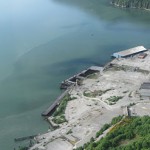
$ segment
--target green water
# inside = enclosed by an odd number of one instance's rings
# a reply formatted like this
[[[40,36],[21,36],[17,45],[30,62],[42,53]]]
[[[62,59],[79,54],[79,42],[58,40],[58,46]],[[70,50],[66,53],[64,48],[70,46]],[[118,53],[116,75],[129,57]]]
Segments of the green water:
[[[83,69],[92,65],[103,65],[110,60],[110,56],[113,52],[124,49],[140,45],[143,45],[148,48],[150,47],[150,13],[146,11],[130,10],[115,8],[110,5],[108,0],[46,0],[8,0],[4,1],[0,0],[0,83],[0,150],[11,150],[22,143],[15,144],[13,140],[14,138],[29,135],[46,132],[49,126],[42,118],[40,115],[43,110],[50,105],[61,92],[58,87],[61,81]]]

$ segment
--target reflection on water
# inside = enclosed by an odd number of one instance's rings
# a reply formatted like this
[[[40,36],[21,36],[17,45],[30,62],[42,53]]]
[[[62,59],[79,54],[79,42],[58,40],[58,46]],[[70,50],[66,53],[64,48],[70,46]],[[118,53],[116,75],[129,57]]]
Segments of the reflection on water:
[[[113,52],[135,46],[143,45],[148,48],[150,43],[149,36],[150,32],[148,12],[136,10],[124,10],[112,7],[107,0],[103,0],[99,1],[95,0],[92,1],[88,0],[77,1],[71,0],[25,0],[17,1],[19,0],[10,1],[8,0],[4,2],[0,2],[0,17],[1,21],[0,28],[1,32],[0,37],[0,144],[3,150],[10,150],[15,146],[13,140],[13,139],[17,137],[35,134],[41,132],[45,132],[48,128],[48,124],[40,117],[40,113],[53,102],[53,101],[57,96],[61,92],[58,87],[60,82],[70,76],[92,65],[103,65],[110,60],[110,56]],[[9,7],[5,7],[9,4]]]

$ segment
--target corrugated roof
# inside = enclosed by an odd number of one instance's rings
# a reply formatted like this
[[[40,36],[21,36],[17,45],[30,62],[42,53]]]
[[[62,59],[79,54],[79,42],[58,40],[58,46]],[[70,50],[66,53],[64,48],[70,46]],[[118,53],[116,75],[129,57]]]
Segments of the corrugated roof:
[[[96,66],[92,66],[88,69],[98,71],[102,71],[103,69],[103,67]]]
[[[150,89],[150,82],[145,82],[141,85],[140,89]]]
[[[126,50],[118,52],[116,53],[121,56],[126,56],[130,55],[141,52],[148,50],[143,46],[138,46],[127,50]]]

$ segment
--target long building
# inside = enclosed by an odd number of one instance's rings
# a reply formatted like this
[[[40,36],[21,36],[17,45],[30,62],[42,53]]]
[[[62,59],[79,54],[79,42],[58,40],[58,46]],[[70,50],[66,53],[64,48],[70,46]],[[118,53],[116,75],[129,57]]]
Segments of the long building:
[[[112,56],[116,58],[124,58],[136,55],[137,54],[142,53],[148,50],[143,46],[138,46],[130,49],[129,49],[114,53],[113,54]]]
[[[145,82],[141,85],[140,89],[140,93],[142,97],[149,97],[150,99],[150,82]]]

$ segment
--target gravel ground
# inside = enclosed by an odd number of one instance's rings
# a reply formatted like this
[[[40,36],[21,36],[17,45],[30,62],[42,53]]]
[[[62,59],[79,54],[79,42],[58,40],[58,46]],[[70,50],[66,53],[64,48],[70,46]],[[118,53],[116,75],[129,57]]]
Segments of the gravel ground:
[[[37,137],[39,143],[35,145],[30,150],[45,148],[45,150],[71,150],[75,147],[81,146],[85,143],[89,141],[91,137],[94,137],[96,133],[105,123],[109,123],[113,117],[124,114],[124,107],[132,103],[137,104],[130,108],[132,115],[137,115],[141,116],[146,115],[150,115],[150,100],[142,100],[139,93],[139,89],[142,83],[150,80],[150,75],[142,72],[138,72],[133,70],[124,71],[120,69],[116,70],[112,70],[112,68],[109,68],[98,76],[98,78],[90,79],[84,79],[82,86],[77,86],[73,88],[70,92],[71,96],[76,98],[68,103],[65,113],[65,116],[68,121],[67,123],[62,124],[60,128],[56,130],[42,135]],[[117,60],[111,61],[116,65],[120,66],[125,65],[134,67],[138,67],[145,70],[150,71],[150,53],[147,52],[148,56],[144,59],[140,59],[136,56],[132,58]],[[110,105],[110,101],[107,99],[113,96],[117,96],[122,97],[112,105]],[[93,96],[89,96],[85,95],[86,92],[91,93],[98,93]],[[71,131],[68,137],[68,131]],[[103,90],[103,93],[99,92]]]

